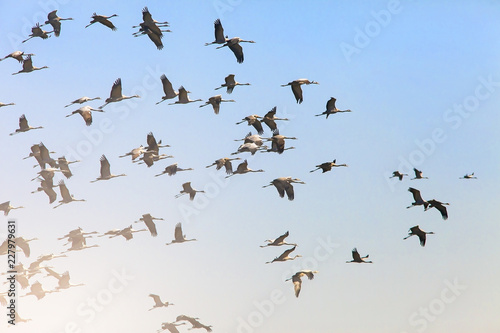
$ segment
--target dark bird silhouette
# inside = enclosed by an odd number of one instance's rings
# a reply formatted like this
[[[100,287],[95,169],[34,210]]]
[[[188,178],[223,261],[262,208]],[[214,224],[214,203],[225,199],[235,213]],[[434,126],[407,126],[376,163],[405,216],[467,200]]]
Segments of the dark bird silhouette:
[[[414,200],[415,201],[411,204],[412,205],[405,208],[410,208],[416,206],[422,205],[424,206],[424,210],[427,209],[427,208],[429,204],[428,202],[422,199],[421,195],[419,190],[410,187],[408,190],[408,191],[412,193]]]
[[[326,111],[325,111],[322,113],[314,116],[319,116],[326,115],[326,120],[330,114],[333,114],[341,112],[351,112],[351,110],[350,109],[344,110],[340,110],[335,106],[336,100],[334,97],[331,97],[327,103],[326,106]]]
[[[224,30],[221,23],[220,19],[216,19],[214,22],[214,29],[215,39],[213,42],[209,43],[205,43],[205,46],[215,44],[222,44],[226,43],[227,39],[227,36],[224,36]]]
[[[424,177],[422,176],[423,172],[415,168],[413,169],[415,173],[415,178],[412,178],[412,180],[415,179],[428,179],[428,177]]]
[[[288,198],[290,201],[294,200],[294,190],[292,184],[293,183],[305,184],[304,182],[297,178],[287,177],[279,177],[281,178],[277,178],[270,182],[271,183],[262,187],[264,188],[270,186],[275,186],[278,192],[280,197],[283,198],[286,192]]]
[[[307,79],[298,79],[283,85],[280,86],[284,87],[287,86],[291,86],[292,91],[297,102],[297,103],[301,104],[303,101],[303,94],[302,90],[301,85],[306,84],[306,85],[313,84],[319,84],[318,82],[314,81],[310,81]]]
[[[368,255],[367,255],[363,257],[362,258],[355,247],[352,251],[352,254],[353,260],[349,261],[346,261],[346,263],[372,263],[372,261],[365,261],[364,259],[368,258],[370,256]]]
[[[316,170],[322,169],[322,173],[324,173],[330,171],[331,171],[332,167],[348,167],[348,165],[346,164],[336,164],[336,159],[335,159],[331,162],[325,162],[319,165],[316,165],[316,169],[309,171],[311,172],[318,171]]]
[[[408,174],[403,174],[398,171],[393,171],[393,173],[391,177],[389,178],[395,178],[395,177],[399,178],[400,182],[401,181],[403,180],[403,176],[408,176]]]
[[[411,227],[408,232],[408,236],[405,237],[404,240],[412,236],[418,236],[420,243],[421,246],[424,247],[426,242],[426,234],[434,234],[434,232],[426,232],[420,229],[418,225],[417,226]]]
[[[182,183],[183,190],[179,191],[181,192],[174,197],[177,198],[185,194],[189,194],[190,199],[191,201],[195,199],[194,198],[197,192],[205,193],[205,191],[201,190],[196,190],[191,187],[191,182],[187,182],[183,184]]]
[[[111,21],[109,20],[110,18],[118,16],[119,15],[114,14],[110,16],[108,16],[98,15],[94,12],[91,17],[92,19],[90,23],[86,26],[84,27],[86,28],[95,23],[100,23],[105,26],[109,28],[114,31],[118,30],[117,29]]]
[[[446,220],[448,219],[448,214],[445,205],[449,205],[449,203],[443,203],[434,199],[428,201],[428,207],[425,207],[425,211],[426,211],[432,208],[435,208],[440,212],[443,219]]]

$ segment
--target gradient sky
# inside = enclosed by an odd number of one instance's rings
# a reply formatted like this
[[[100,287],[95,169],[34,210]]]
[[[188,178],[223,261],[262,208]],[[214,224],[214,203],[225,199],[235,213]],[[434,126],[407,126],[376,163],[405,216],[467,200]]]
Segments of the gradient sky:
[[[0,102],[17,104],[0,109],[0,200],[27,207],[9,213],[18,223],[18,236],[40,239],[31,243],[32,256],[17,255],[26,266],[42,254],[64,252],[63,242],[55,239],[80,226],[86,231],[105,231],[128,226],[146,212],[166,220],[157,222],[158,238],[139,232],[130,242],[122,238],[91,238],[86,242],[100,246],[48,262],[58,272],[70,271],[72,282],[86,285],[50,295],[39,301],[32,296],[18,299],[19,315],[33,320],[13,328],[8,332],[154,332],[180,314],[198,317],[216,332],[375,332],[499,332],[500,267],[493,261],[498,253],[498,219],[500,90],[499,3],[495,1],[369,1],[319,1],[312,3],[293,1],[112,1],[30,0],[21,5],[0,3],[0,57],[17,50],[34,53],[33,65],[50,69],[12,76],[22,66],[12,59],[0,62]],[[249,114],[263,115],[277,105],[277,116],[292,119],[278,124],[281,134],[299,138],[286,144],[297,148],[280,154],[241,154],[253,169],[265,169],[264,173],[238,175],[224,180],[224,172],[204,168],[218,158],[229,156],[252,127],[234,124]],[[44,193],[29,194],[36,189],[34,159],[22,160],[39,141],[60,156],[83,161],[70,166],[75,176],[65,182],[74,197],[87,199],[53,209]],[[124,95],[140,94],[142,98],[110,104],[86,127],[80,116],[64,117],[80,106],[63,107],[81,96],[107,98],[114,80],[121,77]],[[184,105],[155,105],[162,97],[160,74],[165,74],[176,89],[182,85],[191,92],[190,98],[206,100],[219,93],[237,103],[223,103],[219,116],[199,103]],[[150,168],[118,157],[143,143],[149,131],[172,147],[160,151],[176,157],[160,161]],[[163,50],[159,51],[147,37],[132,38],[132,25],[140,24],[142,7],[147,5],[155,20],[170,22],[171,33],[165,33]],[[242,44],[246,61],[239,65],[230,50],[203,45],[214,40],[213,21],[220,17],[226,34],[257,42]],[[64,20],[60,37],[35,38],[21,45],[35,23],[46,20],[46,14],[55,8]],[[263,264],[282,253],[286,247],[260,249],[266,240],[288,231],[301,257],[292,262]],[[413,202],[409,186],[420,189],[424,198],[449,202],[449,220],[443,221],[436,210],[404,209]],[[300,178],[307,184],[295,186],[295,201],[280,199],[275,189],[261,187],[282,175]],[[304,281],[299,299],[294,298],[292,282],[285,282],[297,269],[318,269],[314,281]],[[300,77],[318,81],[319,85],[303,86],[304,102],[297,105],[290,89],[279,86]],[[127,173],[126,177],[90,184],[99,174],[99,156],[106,154],[114,174]],[[215,90],[229,73],[252,86],[236,87],[231,95]],[[433,232],[423,249],[415,237],[402,241],[414,224]],[[93,12],[104,15],[119,14],[113,20],[117,32],[96,23],[85,30]],[[388,179],[393,170],[407,172],[417,166],[429,180]],[[207,191],[192,202],[186,197],[174,198],[185,181],[191,181],[194,188]],[[316,118],[330,97],[337,97],[337,107],[354,112]],[[315,165],[335,159],[350,166],[323,174],[309,172]],[[186,236],[199,241],[168,246],[177,222],[181,222]],[[12,136],[20,115],[25,113],[31,125],[45,128]],[[374,261],[373,265],[348,264],[353,246]],[[151,292],[176,305],[151,311]],[[155,178],[168,164],[196,170]],[[46,290],[55,288],[55,279],[39,274],[30,281],[40,281]],[[474,172],[478,180],[459,180],[464,174]],[[0,267],[5,272],[7,257],[2,256]],[[93,107],[104,104],[102,100],[87,103]],[[0,235],[5,238],[7,229],[4,223]]]

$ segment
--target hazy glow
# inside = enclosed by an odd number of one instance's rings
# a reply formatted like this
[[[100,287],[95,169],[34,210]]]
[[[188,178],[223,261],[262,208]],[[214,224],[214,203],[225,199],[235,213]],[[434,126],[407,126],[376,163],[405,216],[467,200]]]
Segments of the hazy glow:
[[[127,227],[146,213],[166,220],[156,221],[158,237],[143,231],[127,242],[123,237],[87,239],[87,245],[100,244],[96,247],[47,262],[57,273],[70,272],[72,284],[86,284],[36,300],[34,296],[18,298],[18,314],[33,321],[10,328],[8,332],[157,332],[163,322],[173,322],[180,313],[198,318],[217,332],[408,332],[492,332],[498,329],[500,267],[492,260],[498,251],[498,221],[500,90],[499,3],[492,1],[399,2],[395,1],[320,1],[311,3],[283,1],[93,1],[25,1],[22,6],[1,2],[0,58],[16,50],[33,53],[33,65],[49,69],[12,76],[23,67],[15,59],[0,61],[0,102],[17,104],[0,108],[0,201],[27,207],[8,214],[18,222],[18,236],[40,239],[31,243],[31,257],[17,256],[26,267],[41,254],[59,253],[68,248],[56,239],[74,228],[103,232]],[[238,141],[254,128],[234,123],[251,114],[263,115],[277,105],[277,116],[291,120],[277,123],[282,135],[299,138],[285,143],[296,148],[282,153],[239,154],[251,169],[266,171],[225,178],[224,171],[205,167],[237,150]],[[45,193],[29,194],[39,185],[31,180],[39,169],[32,158],[24,160],[33,144],[41,142],[67,160],[82,160],[70,166],[74,176],[64,181],[75,198],[88,200],[52,208]],[[218,116],[201,102],[179,105],[156,104],[163,95],[160,78],[165,73],[175,90],[184,85],[193,100],[219,95],[236,103],[222,103]],[[176,157],[158,161],[151,168],[117,157],[145,143],[149,131],[171,147],[159,151]],[[165,33],[161,52],[145,35],[134,39],[132,26],[140,23],[145,4],[157,21],[169,21],[171,33]],[[80,116],[64,117],[85,104],[96,108],[104,103],[116,78],[122,79],[123,94],[142,97],[107,105],[104,113],[93,113],[94,123],[88,128]],[[214,40],[213,20],[220,18],[227,35],[257,42],[242,44],[245,61],[240,65],[230,50],[203,45]],[[45,40],[34,38],[21,45],[35,22],[43,23],[55,4],[63,19],[61,34]],[[443,221],[436,209],[404,208],[412,203],[408,187],[419,188],[424,198],[449,202],[449,220]],[[293,261],[263,264],[280,255],[287,247],[258,247],[289,230],[288,242],[299,244],[293,254],[303,255]],[[276,189],[261,187],[284,175],[302,179],[306,184],[295,184],[295,201],[280,199]],[[319,270],[312,282],[304,278],[299,299],[295,299],[292,282],[283,282],[300,269]],[[297,104],[290,88],[280,86],[301,77],[320,83],[303,87],[304,103]],[[99,157],[105,153],[113,173],[127,176],[91,184],[99,175]],[[415,165],[429,180],[388,179],[394,169],[406,172]],[[402,240],[413,225],[432,232],[424,249],[415,237]],[[112,17],[116,32],[98,23],[85,29],[93,12]],[[198,241],[164,246],[174,238],[174,225],[181,221],[185,235]],[[331,96],[337,98],[336,107],[353,111],[318,118]],[[231,95],[218,88],[229,73],[238,81],[252,85],[236,87]],[[310,172],[317,164],[334,160],[349,165],[326,173]],[[23,113],[37,130],[10,136]],[[363,255],[369,254],[373,264],[347,264],[354,246]],[[192,203],[187,196],[174,199],[187,181],[200,191]],[[38,273],[29,282],[40,281],[46,291],[54,289],[58,280]],[[194,170],[154,178],[171,163]],[[176,305],[148,311],[153,305],[150,292]],[[102,98],[82,105],[63,106],[82,96]],[[471,171],[479,178],[474,180],[458,179]],[[6,271],[6,256],[1,256],[0,269]],[[0,236],[4,240],[7,230],[2,222]],[[264,137],[272,136],[265,125]],[[187,333],[189,324],[178,329]]]

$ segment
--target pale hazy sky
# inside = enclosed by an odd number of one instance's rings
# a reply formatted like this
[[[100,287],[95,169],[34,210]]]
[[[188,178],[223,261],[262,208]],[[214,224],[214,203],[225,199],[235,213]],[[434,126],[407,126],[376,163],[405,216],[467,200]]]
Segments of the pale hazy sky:
[[[122,238],[90,238],[86,243],[100,246],[47,262],[57,272],[70,271],[72,283],[86,285],[36,299],[32,296],[18,298],[18,314],[33,321],[11,328],[9,332],[154,332],[181,314],[197,317],[216,332],[352,332],[417,333],[426,332],[499,332],[500,269],[493,259],[498,253],[498,228],[500,64],[499,28],[500,4],[495,1],[319,1],[315,2],[219,0],[209,1],[113,1],[29,0],[21,5],[0,3],[0,57],[17,50],[33,53],[33,65],[49,69],[12,76],[22,65],[11,59],[0,62],[0,103],[16,102],[15,106],[0,108],[0,200],[27,207],[9,213],[18,222],[18,236],[40,239],[31,243],[31,257],[17,256],[27,266],[40,255],[65,251],[60,236],[79,226],[86,231],[106,231],[127,226],[147,212],[166,221],[157,221],[158,237],[142,232],[129,241]],[[277,153],[240,154],[252,167],[266,172],[224,178],[224,172],[205,167],[237,150],[239,140],[254,128],[234,124],[249,114],[263,115],[277,105],[277,116],[292,119],[278,124],[281,134],[299,138],[286,144],[297,148]],[[75,176],[65,182],[75,198],[87,199],[53,209],[44,193],[29,194],[36,189],[34,159],[23,160],[33,144],[43,142],[57,156],[83,160],[70,166]],[[80,96],[108,98],[114,80],[121,77],[124,95],[140,94],[141,98],[110,104],[86,127],[80,116],[64,117],[80,106],[63,107]],[[223,103],[218,116],[200,103],[169,106],[171,100],[155,106],[163,94],[159,77],[164,73],[176,89],[183,84],[192,99],[206,99],[219,93],[237,103]],[[149,131],[171,147],[160,151],[175,156],[148,167],[117,157],[146,142]],[[170,22],[171,33],[165,33],[163,50],[158,51],[148,37],[134,38],[132,26],[141,23],[143,7],[147,5],[155,20]],[[242,44],[246,61],[239,65],[230,50],[203,45],[214,40],[213,21],[219,17],[227,35],[257,42]],[[35,23],[46,21],[46,14],[57,7],[59,17],[75,19],[62,22],[61,37],[35,38],[21,45]],[[301,257],[292,262],[265,264],[287,248],[258,248],[266,240],[288,232]],[[408,186],[421,190],[423,197],[450,203],[448,221],[443,221],[436,209],[404,208],[413,202]],[[280,199],[275,189],[261,187],[281,176],[299,177],[306,185],[295,184],[295,201]],[[287,278],[300,269],[319,270],[313,281],[305,280],[298,300]],[[289,87],[279,87],[299,77],[317,81],[321,84],[304,86],[304,102],[297,104]],[[128,176],[90,184],[99,174],[99,156],[106,154],[113,173]],[[249,86],[236,87],[231,95],[216,89],[230,72]],[[388,179],[394,169],[407,173],[417,166],[429,180]],[[322,174],[309,172],[315,165],[335,159],[350,166]],[[192,202],[186,197],[175,198],[185,181],[206,192]],[[93,12],[114,17],[115,32],[97,23],[85,29]],[[432,232],[424,249],[415,237],[402,240],[413,225]],[[337,98],[337,107],[354,111],[318,118],[330,96]],[[45,128],[12,136],[20,115],[25,113],[31,125]],[[164,246],[173,239],[174,226],[181,221],[185,235],[198,241]],[[195,171],[154,177],[172,162]],[[346,264],[354,247],[374,264]],[[175,306],[147,311],[154,305],[148,294],[155,293]],[[41,273],[31,278],[50,290],[56,286],[56,280]],[[474,172],[477,180],[459,180],[464,174]],[[0,267],[5,272],[7,258],[2,256]],[[8,228],[3,224],[0,234],[4,239]],[[104,100],[87,103],[95,108]],[[266,127],[264,137],[272,135]],[[178,329],[187,333],[188,325]]]

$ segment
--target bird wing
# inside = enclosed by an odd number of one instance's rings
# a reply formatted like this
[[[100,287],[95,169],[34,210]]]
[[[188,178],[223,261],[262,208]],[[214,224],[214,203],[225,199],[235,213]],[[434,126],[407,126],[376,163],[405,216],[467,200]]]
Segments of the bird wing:
[[[252,126],[255,128],[258,133],[259,134],[263,134],[264,130],[263,129],[262,124],[256,117],[252,123]]]
[[[114,99],[117,98],[121,98],[122,96],[122,85],[121,78],[118,78],[114,83],[111,90],[110,94],[110,98]]]
[[[294,284],[294,288],[295,296],[298,298],[301,290],[301,284],[302,282],[300,276],[296,274],[292,276],[292,281]]]
[[[51,21],[57,18],[57,10],[54,10],[47,15],[49,16],[47,16],[49,21]]]
[[[303,97],[302,90],[300,84],[294,83],[291,86],[291,88],[296,100],[298,104],[302,103],[303,99]]]
[[[264,117],[265,118],[269,118],[273,119],[276,113],[277,108],[276,106],[271,109],[273,110],[268,111]]]
[[[445,220],[448,219],[448,216],[446,207],[440,203],[438,204],[434,203],[434,204],[430,206],[432,206],[438,210],[441,214],[443,219]]]
[[[243,63],[244,59],[243,51],[241,46],[239,43],[235,43],[233,44],[229,44],[228,46],[234,54],[236,58],[238,63]]]
[[[153,298],[154,301],[156,306],[162,306],[163,304],[163,303],[158,295],[153,294],[149,294],[149,296]]]
[[[25,115],[24,114],[20,116],[19,121],[19,126],[20,130],[27,130],[29,127],[28,122]]]
[[[415,176],[416,178],[420,178],[422,175],[422,171],[419,170],[415,168],[412,170],[414,170]]]
[[[225,78],[225,84],[231,86],[235,85],[235,83],[236,83],[234,79],[235,75],[234,74],[230,74],[226,77]]]
[[[279,259],[282,259],[289,256],[290,253],[294,251],[296,247],[294,246],[295,247],[285,250],[279,257]]]
[[[148,146],[147,150],[156,151],[158,150],[158,145],[156,140],[152,132],[149,132],[147,136],[147,142]]]
[[[161,77],[162,84],[163,88],[163,90],[166,96],[170,96],[173,94],[175,94],[173,87],[171,83],[165,75],[163,74]]]
[[[26,257],[29,257],[30,255],[30,247],[28,243],[18,238],[16,240],[16,246],[18,247],[22,250]]]
[[[57,198],[57,194],[53,189],[52,187],[42,187],[43,191],[48,195],[49,199],[49,204],[53,203]]]
[[[183,190],[188,193],[193,192],[193,190],[191,186],[191,183],[189,182],[185,182],[187,183],[182,184]]]
[[[181,86],[178,91],[179,93],[178,95],[179,101],[187,100],[188,98],[187,90],[182,86]]]
[[[280,197],[283,198],[285,194],[285,191],[284,184],[281,182],[277,183],[274,183],[274,185],[276,188],[278,192]]]
[[[93,118],[92,120],[92,115],[91,111],[87,110],[88,111],[83,111],[80,113],[85,122],[87,126],[90,126],[92,124]]]
[[[158,50],[159,50],[163,49],[163,45],[161,40],[161,36],[160,36],[156,34],[150,30],[147,34],[150,39],[156,46]]]
[[[289,183],[286,183],[284,191],[285,189],[287,196],[290,201],[294,200],[294,194],[293,185]]]
[[[287,231],[286,233],[282,235],[275,239],[274,243],[279,243],[283,242],[285,238],[289,236],[289,232]]]
[[[413,195],[413,199],[414,197],[415,202],[423,202],[423,200],[421,196],[420,191],[414,188],[411,188],[411,187],[407,190],[410,191]]]
[[[101,166],[100,171],[101,177],[104,178],[110,177],[111,173],[110,172],[110,165],[105,155],[102,155],[100,159]]]
[[[142,17],[144,22],[153,21],[152,17],[148,9],[148,7],[144,7],[142,11]]]
[[[224,164],[225,170],[226,170],[226,174],[233,174],[232,164],[230,160],[226,160]],[[217,166],[219,170],[221,168]]]
[[[220,19],[216,19],[214,22],[214,27],[215,41],[220,44],[225,42],[226,40],[225,36],[224,35],[224,30],[221,23]]]
[[[273,118],[271,117],[267,117],[267,113],[266,115],[263,119],[263,122],[269,127],[271,131],[273,131],[277,130],[277,126]]]
[[[332,97],[328,100],[328,101],[326,105],[326,111],[331,111],[336,109],[335,102],[336,104],[336,98]]]
[[[71,196],[68,189],[65,184],[63,180],[62,180],[58,183],[60,190],[61,196],[66,200],[71,200],[72,197]]]
[[[28,71],[32,70],[33,66],[32,63],[32,59],[30,55],[28,55],[23,61],[23,69],[24,71]]]
[[[245,172],[247,170],[248,164],[247,160],[244,160],[244,162],[240,163],[237,168],[236,173],[240,173],[240,174]]]
[[[313,280],[314,278],[314,273],[311,271],[303,271],[301,272],[307,276],[309,280]]]
[[[355,247],[352,251],[352,256],[354,260],[354,261],[358,262],[362,261],[360,255]]]
[[[176,241],[180,241],[184,240],[184,236],[182,232],[182,228],[181,223],[177,223],[175,227],[174,236],[174,237]]]

